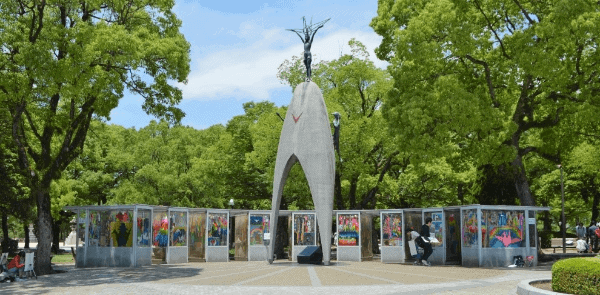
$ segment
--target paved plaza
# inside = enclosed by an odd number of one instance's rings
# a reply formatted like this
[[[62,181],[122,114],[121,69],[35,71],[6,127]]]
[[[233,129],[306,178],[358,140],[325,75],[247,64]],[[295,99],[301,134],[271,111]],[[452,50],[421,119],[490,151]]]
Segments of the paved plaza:
[[[174,265],[155,265],[138,268],[76,268],[72,265],[56,265],[54,269],[67,271],[63,273],[43,276],[20,282],[0,284],[0,293],[7,294],[210,294],[363,294],[516,294],[517,284],[524,279],[547,279],[552,276],[548,267],[505,269],[468,268],[457,266],[435,266],[429,267],[398,264],[384,264],[379,261],[355,262],[334,262],[329,266],[299,264],[287,261],[277,261],[271,265],[266,262],[248,262],[232,261],[220,263],[193,263]]]

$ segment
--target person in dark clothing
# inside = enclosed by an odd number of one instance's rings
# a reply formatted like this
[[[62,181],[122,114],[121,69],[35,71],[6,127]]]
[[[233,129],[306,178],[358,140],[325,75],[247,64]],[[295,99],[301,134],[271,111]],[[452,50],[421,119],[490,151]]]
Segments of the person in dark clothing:
[[[430,227],[432,224],[432,219],[431,217],[427,217],[424,224],[421,229],[420,236],[417,240],[418,245],[424,249],[424,254],[422,258],[421,263],[426,266],[430,266],[431,265],[427,260],[429,257],[433,252],[433,250],[429,239],[430,235]]]

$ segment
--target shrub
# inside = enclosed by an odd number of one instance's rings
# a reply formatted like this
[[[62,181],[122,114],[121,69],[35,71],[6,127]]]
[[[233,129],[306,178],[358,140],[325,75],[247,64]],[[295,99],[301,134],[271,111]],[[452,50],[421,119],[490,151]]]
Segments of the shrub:
[[[587,258],[573,258],[559,261],[554,264],[552,268],[552,289],[556,292],[560,292],[583,295],[587,294],[594,295],[599,294],[600,286],[600,259],[597,257],[589,257]]]

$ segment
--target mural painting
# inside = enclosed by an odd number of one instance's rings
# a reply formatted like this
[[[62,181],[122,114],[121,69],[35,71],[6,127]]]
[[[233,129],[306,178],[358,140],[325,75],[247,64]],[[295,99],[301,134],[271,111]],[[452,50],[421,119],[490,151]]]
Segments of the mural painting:
[[[144,209],[139,209],[137,216],[137,240],[138,246],[143,247],[150,247],[150,219],[151,211]]]
[[[338,246],[359,246],[360,229],[359,228],[359,214],[338,214]]]
[[[178,211],[170,211],[170,246],[187,246],[187,213]]]
[[[153,241],[153,246],[158,247],[167,247],[168,243],[168,220],[166,212],[159,212],[161,213],[155,211],[153,221],[153,236],[152,243]]]
[[[382,240],[382,246],[402,246],[402,213],[382,213],[383,220],[383,224],[382,233],[383,231]]]
[[[462,233],[463,247],[477,247],[478,233],[479,232],[477,218],[477,209],[471,209],[467,210],[463,210],[462,227]]]
[[[89,211],[88,222],[89,220],[88,229],[88,244],[87,242],[88,247],[93,246],[99,246],[100,235],[101,227],[101,222],[100,215],[98,211],[91,210]]]
[[[434,247],[442,247],[443,245],[443,227],[444,229],[443,215],[440,211],[435,213],[429,213],[429,217],[433,218],[432,219],[432,225],[430,229],[430,234],[434,234],[435,238],[441,243],[436,243],[431,245]]]
[[[133,212],[130,210],[112,210],[110,217],[110,231],[112,240],[111,241],[112,247],[131,247],[133,243],[133,221],[132,223]]]
[[[270,214],[264,214],[256,215],[252,214],[250,217],[250,246],[261,245],[268,245],[269,240],[264,240],[264,234],[269,233],[270,219]]]
[[[228,246],[228,213],[208,213],[208,220],[208,246]]]
[[[315,214],[294,214],[294,245],[316,245],[315,235],[316,231]]]
[[[492,210],[482,210],[482,216],[486,223],[486,230],[484,233],[482,227],[482,235],[484,236],[483,247],[496,248],[512,248],[525,247],[524,234],[525,219],[524,215],[524,211]]]

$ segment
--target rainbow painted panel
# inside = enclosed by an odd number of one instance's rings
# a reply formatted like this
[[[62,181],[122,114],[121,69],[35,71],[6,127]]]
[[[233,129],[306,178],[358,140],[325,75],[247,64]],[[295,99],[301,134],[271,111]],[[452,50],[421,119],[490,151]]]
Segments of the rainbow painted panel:
[[[483,247],[490,248],[512,248],[525,247],[524,229],[525,221],[524,211],[508,210],[483,210],[482,215],[483,219],[481,223],[485,223],[485,229],[482,225],[483,243]]]
[[[264,245],[264,234],[269,233],[270,219],[270,214],[264,214],[256,215],[252,214],[250,217],[250,246],[260,245]]]
[[[338,214],[338,246],[358,246],[360,237],[359,218],[358,214]]]

